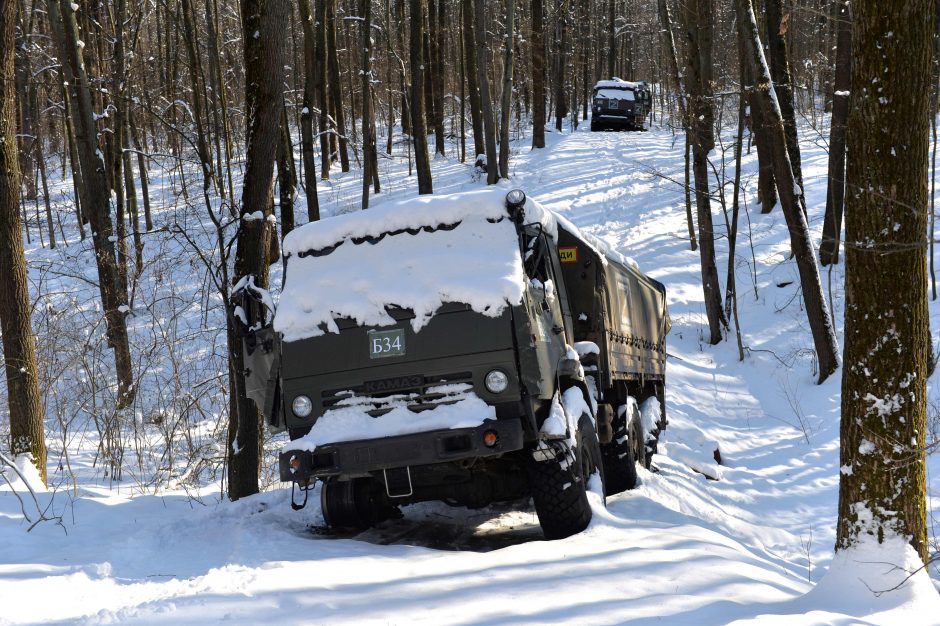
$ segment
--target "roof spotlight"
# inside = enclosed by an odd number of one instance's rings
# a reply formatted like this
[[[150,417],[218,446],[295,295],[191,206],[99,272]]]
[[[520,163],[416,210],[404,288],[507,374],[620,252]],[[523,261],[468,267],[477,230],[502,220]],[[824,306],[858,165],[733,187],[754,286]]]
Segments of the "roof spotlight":
[[[526,194],[520,189],[515,189],[507,192],[505,199],[506,207],[510,215],[514,221],[520,222],[524,214],[523,210],[526,200]]]
[[[505,199],[508,208],[513,208],[520,207],[526,203],[526,194],[520,189],[515,189],[508,192]]]

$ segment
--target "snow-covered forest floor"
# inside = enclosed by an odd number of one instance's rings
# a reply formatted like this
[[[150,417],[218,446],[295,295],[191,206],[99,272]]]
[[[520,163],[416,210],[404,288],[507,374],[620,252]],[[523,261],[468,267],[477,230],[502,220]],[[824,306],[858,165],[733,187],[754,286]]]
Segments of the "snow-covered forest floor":
[[[104,384],[112,363],[97,316],[96,270],[90,246],[66,226],[69,244],[52,251],[38,246],[35,224],[28,253],[48,422],[50,490],[36,495],[50,520],[30,529],[36,506],[8,470],[22,502],[0,481],[0,623],[195,623],[505,624],[518,623],[639,624],[940,624],[940,568],[930,566],[933,588],[922,574],[892,591],[904,576],[890,563],[844,563],[820,585],[832,563],[839,471],[839,374],[817,387],[811,341],[781,210],[762,215],[756,203],[756,150],[745,156],[746,214],[742,213],[735,266],[746,360],[739,362],[733,334],[716,347],[707,345],[698,253],[690,250],[683,201],[683,139],[663,127],[644,133],[590,133],[584,124],[577,133],[548,134],[548,148],[530,153],[526,137],[515,146],[506,190],[517,187],[638,262],[643,271],[665,283],[673,328],[668,341],[667,407],[670,425],[651,472],[641,471],[641,487],[599,502],[589,530],[563,541],[543,542],[531,505],[470,511],[430,503],[406,508],[404,518],[354,537],[325,533],[316,492],[304,511],[291,511],[290,489],[276,482],[270,469],[283,438],[269,441],[267,491],[233,504],[222,498],[225,398],[223,309],[196,248],[213,255],[213,233],[197,191],[183,198],[170,175],[153,172],[152,192],[157,232],[145,235],[145,261],[130,321],[141,391],[133,415],[110,415]],[[802,129],[803,165],[811,227],[818,242],[825,202],[827,158],[823,138],[809,127]],[[356,169],[319,185],[324,216],[357,208],[361,182]],[[471,165],[440,157],[433,161],[435,192],[446,193],[481,187]],[[384,189],[372,204],[417,194],[405,158],[380,159]],[[940,455],[928,459],[929,514],[935,555],[940,512]],[[822,274],[842,334],[842,266]],[[722,288],[728,260],[725,221],[717,203],[713,206]],[[937,440],[940,388],[931,380],[931,441]],[[60,184],[57,199],[67,221],[69,184]],[[730,137],[725,137],[727,178],[733,177]],[[940,328],[940,304],[931,304],[932,329]]]

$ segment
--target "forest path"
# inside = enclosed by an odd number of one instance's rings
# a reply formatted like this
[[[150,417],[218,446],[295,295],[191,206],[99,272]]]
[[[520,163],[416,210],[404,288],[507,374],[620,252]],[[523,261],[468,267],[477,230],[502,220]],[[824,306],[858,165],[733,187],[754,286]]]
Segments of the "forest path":
[[[608,498],[606,510],[594,493],[595,517],[587,531],[562,541],[539,541],[533,510],[510,511],[500,506],[473,512],[431,503],[404,508],[405,519],[388,523],[357,538],[324,534],[317,489],[303,512],[290,510],[290,488],[276,489],[234,502],[217,501],[218,485],[206,486],[196,497],[181,490],[150,497],[83,483],[79,497],[68,502],[67,535],[50,523],[24,534],[16,499],[0,489],[0,595],[5,599],[0,623],[173,623],[258,622],[380,624],[474,624],[549,623],[724,626],[735,620],[803,613],[792,602],[809,589],[831,557],[838,475],[838,379],[815,387],[805,347],[811,344],[794,286],[775,287],[787,272],[787,233],[776,214],[752,217],[754,253],[743,242],[737,258],[744,342],[754,350],[740,363],[733,337],[713,347],[702,342],[703,312],[698,252],[689,250],[682,189],[683,145],[667,128],[643,133],[591,133],[584,128],[573,134],[549,134],[545,151],[517,146],[506,188],[518,187],[638,262],[643,270],[666,285],[673,329],[668,339],[667,402],[670,424],[652,473],[641,469],[639,488]],[[436,193],[480,188],[469,167],[450,158],[434,159]],[[405,161],[382,160],[384,200],[412,197],[417,193]],[[320,187],[333,212],[354,206],[361,182],[353,171]],[[724,227],[715,208],[719,263],[728,261]],[[816,623],[870,623],[835,614]],[[807,187],[817,200],[825,185],[814,179]],[[745,160],[746,181],[753,171],[753,154]],[[724,463],[717,467],[712,456],[717,443]],[[35,604],[55,589],[55,602]],[[696,468],[721,476],[710,481]]]

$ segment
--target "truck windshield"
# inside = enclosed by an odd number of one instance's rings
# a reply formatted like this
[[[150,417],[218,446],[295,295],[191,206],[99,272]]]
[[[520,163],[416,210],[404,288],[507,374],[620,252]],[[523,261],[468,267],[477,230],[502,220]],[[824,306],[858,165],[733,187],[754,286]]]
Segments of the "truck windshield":
[[[595,93],[595,98],[635,101],[635,94],[632,89],[602,88]]]
[[[515,227],[506,216],[496,218],[470,214],[455,222],[413,227],[362,237],[347,237],[328,247],[300,252],[290,257],[285,282],[273,325],[287,342],[339,331],[334,319],[349,318],[364,326],[383,326],[397,323],[386,311],[387,306],[413,310],[415,315],[410,324],[416,332],[446,303],[464,303],[483,315],[498,317],[508,306],[521,302],[524,286],[522,261]]]

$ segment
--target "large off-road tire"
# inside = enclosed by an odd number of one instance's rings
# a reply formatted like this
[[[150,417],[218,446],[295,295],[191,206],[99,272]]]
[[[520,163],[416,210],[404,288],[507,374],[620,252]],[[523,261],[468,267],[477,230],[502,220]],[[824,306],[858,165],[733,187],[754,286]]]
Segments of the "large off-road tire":
[[[321,510],[326,524],[333,528],[365,530],[382,521],[394,517],[398,509],[380,501],[376,496],[372,478],[358,478],[345,481],[329,480],[323,484],[321,491]]]
[[[656,451],[658,430],[651,433],[644,433],[640,413],[635,404],[635,414],[631,419],[629,425],[630,434],[629,438],[635,462],[646,469],[650,469],[651,460]]]
[[[580,419],[574,447],[567,441],[556,441],[548,443],[554,451],[554,457],[547,460],[529,459],[529,475],[534,504],[545,538],[550,540],[565,538],[580,532],[585,529],[592,519],[592,511],[587,496],[587,483],[589,478],[596,474],[603,480],[603,469],[600,459],[600,448],[590,415],[583,415]]]
[[[605,495],[611,495],[635,488],[638,481],[636,466],[636,455],[628,422],[634,416],[628,416],[625,407],[618,407],[613,422],[613,438],[610,443],[600,445],[605,477]]]

